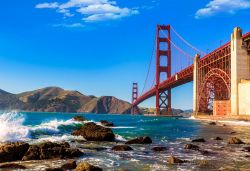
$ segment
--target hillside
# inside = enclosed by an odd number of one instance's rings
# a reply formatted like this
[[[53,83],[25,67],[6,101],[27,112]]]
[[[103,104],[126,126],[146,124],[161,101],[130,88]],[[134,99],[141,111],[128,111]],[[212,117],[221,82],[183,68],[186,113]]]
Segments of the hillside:
[[[109,96],[98,97],[92,96],[88,96],[84,95],[77,91],[70,91],[57,87],[49,87],[31,91],[18,94],[13,94],[0,90],[0,110],[14,110],[12,109],[19,110],[28,111],[51,112],[65,112],[74,113],[78,112],[89,113],[99,113],[106,114],[104,113],[123,114],[130,113],[131,108],[131,104],[122,100]]]

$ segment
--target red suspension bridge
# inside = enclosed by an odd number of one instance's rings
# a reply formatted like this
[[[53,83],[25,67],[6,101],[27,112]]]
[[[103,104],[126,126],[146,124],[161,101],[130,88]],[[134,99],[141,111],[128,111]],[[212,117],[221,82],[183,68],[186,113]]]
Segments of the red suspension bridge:
[[[133,82],[132,95],[132,113],[134,113],[134,108],[142,102],[154,96],[156,100],[155,105],[155,114],[171,114],[171,89],[189,82],[193,81],[193,109],[195,113],[210,113],[220,105],[222,105],[223,111],[216,112],[221,115],[234,114],[236,115],[247,110],[239,107],[240,91],[245,91],[238,89],[242,80],[250,80],[250,32],[243,35],[240,28],[235,28],[231,36],[231,41],[221,46],[215,50],[207,54],[195,47],[183,38],[174,28],[169,25],[158,25],[157,28],[154,46],[149,65],[146,78],[143,87],[142,92],[138,94],[138,84]]]

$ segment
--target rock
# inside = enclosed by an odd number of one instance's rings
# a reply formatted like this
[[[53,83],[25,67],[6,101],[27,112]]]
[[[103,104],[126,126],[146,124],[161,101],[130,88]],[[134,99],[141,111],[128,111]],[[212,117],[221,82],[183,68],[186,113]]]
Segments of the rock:
[[[8,162],[12,161],[21,160],[23,156],[27,151],[29,147],[29,144],[27,143],[20,142],[17,142],[13,143],[7,143],[0,146],[0,163],[3,162]]]
[[[184,161],[180,159],[175,157],[172,155],[167,159],[167,162],[170,164],[179,164],[184,163]]]
[[[206,167],[206,168],[210,166],[209,162],[206,160],[196,160],[195,163],[201,167]]]
[[[4,164],[0,166],[1,169],[26,169],[26,167],[22,165],[13,163],[11,164],[12,163],[8,164]]]
[[[129,151],[133,150],[130,146],[126,145],[119,145],[115,146],[111,149],[114,151]]]
[[[184,147],[184,149],[189,149],[198,151],[200,149],[199,146],[192,144],[185,144]]]
[[[63,169],[59,168],[48,168],[44,171],[65,171]]]
[[[213,139],[215,140],[224,140],[220,137],[216,137],[216,138]]]
[[[106,120],[102,120],[100,121],[103,126],[111,127],[115,125],[113,123]]]
[[[243,151],[248,152],[250,152],[250,146],[246,146],[248,147],[243,147]]]
[[[237,132],[234,131],[230,132],[230,134],[237,134],[235,133]]]
[[[243,141],[236,137],[230,137],[228,141],[228,144],[245,144]]]
[[[76,136],[81,136],[85,138],[86,140],[91,141],[113,141],[115,140],[115,136],[113,132],[110,128],[105,128],[101,126],[91,122],[84,125],[78,130],[74,131],[72,134]]]
[[[76,168],[77,167],[76,162],[75,160],[69,160],[64,164],[62,165],[61,169],[64,170],[72,170]]]
[[[35,145],[31,145],[28,150],[23,157],[22,160],[26,161],[27,160],[36,160],[53,159],[62,159],[76,157],[80,157],[83,153],[77,149],[70,148],[70,145],[67,143],[61,143],[61,144],[49,142],[44,142],[46,143],[43,143]]]
[[[216,122],[209,122],[209,125],[216,125]]]
[[[139,137],[128,141],[124,144],[151,144],[152,142],[151,138],[146,136],[144,137]]]
[[[82,122],[87,120],[82,116],[77,115],[79,116],[75,116],[74,115],[73,120]]]
[[[96,166],[90,165],[89,163],[85,162],[81,162],[81,163],[77,165],[76,169],[73,171],[102,171],[102,169]]]
[[[192,140],[192,142],[206,142],[204,138],[200,138]]]
[[[156,152],[159,152],[168,150],[168,148],[166,147],[156,146],[158,147],[153,147],[152,150]]]

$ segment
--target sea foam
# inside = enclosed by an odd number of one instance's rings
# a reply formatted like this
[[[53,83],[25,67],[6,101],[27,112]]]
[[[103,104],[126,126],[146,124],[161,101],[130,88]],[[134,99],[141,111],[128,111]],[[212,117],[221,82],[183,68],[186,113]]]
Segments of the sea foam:
[[[23,123],[25,119],[24,115],[21,114],[16,112],[5,112],[7,113],[0,114],[0,142],[15,141],[23,141],[28,139],[29,135],[29,129],[28,127],[23,125]]]

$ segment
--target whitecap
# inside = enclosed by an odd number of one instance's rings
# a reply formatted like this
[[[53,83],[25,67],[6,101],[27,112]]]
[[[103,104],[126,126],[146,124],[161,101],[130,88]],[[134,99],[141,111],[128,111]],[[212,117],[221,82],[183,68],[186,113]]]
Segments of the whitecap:
[[[24,141],[29,139],[29,129],[28,127],[23,125],[23,123],[25,120],[25,119],[24,115],[16,112],[8,112],[0,115],[0,142],[15,141]]]

